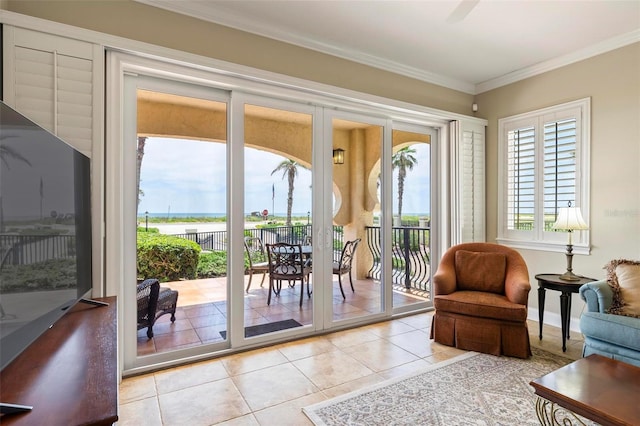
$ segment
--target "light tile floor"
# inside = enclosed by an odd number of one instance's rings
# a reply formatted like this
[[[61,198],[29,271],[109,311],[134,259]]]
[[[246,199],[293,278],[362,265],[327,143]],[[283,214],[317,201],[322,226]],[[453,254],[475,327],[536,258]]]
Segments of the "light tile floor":
[[[411,316],[278,345],[125,379],[120,386],[119,425],[267,425],[271,426],[312,425],[300,409],[306,406],[452,358],[465,352],[435,343],[429,339],[431,312]],[[561,331],[557,328],[545,325],[542,342],[538,338],[538,323],[530,320],[529,328],[532,345],[561,355]],[[583,340],[579,333],[574,332],[567,344],[566,357],[580,359]]]

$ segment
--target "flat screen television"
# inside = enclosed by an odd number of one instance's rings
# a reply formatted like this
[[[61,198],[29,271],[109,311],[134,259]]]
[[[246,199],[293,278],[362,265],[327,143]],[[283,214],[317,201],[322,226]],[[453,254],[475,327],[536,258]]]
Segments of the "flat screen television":
[[[57,137],[0,101],[0,353],[0,370],[4,369],[34,341],[57,321],[79,300],[89,295],[92,287],[91,262],[90,159]]]

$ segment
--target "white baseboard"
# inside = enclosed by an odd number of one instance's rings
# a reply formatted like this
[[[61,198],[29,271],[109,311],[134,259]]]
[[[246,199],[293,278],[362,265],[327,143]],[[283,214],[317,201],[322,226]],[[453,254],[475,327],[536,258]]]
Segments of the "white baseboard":
[[[554,312],[544,311],[544,324],[556,327],[561,329],[561,318],[560,314]],[[580,333],[579,321],[579,317],[570,317],[570,332]],[[528,319],[534,321],[539,322],[539,310],[535,308],[528,307]]]

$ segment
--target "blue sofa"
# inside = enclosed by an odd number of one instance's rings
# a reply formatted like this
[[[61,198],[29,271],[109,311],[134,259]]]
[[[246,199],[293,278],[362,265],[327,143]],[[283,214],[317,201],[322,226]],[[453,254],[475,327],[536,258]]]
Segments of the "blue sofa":
[[[580,326],[584,338],[583,357],[594,353],[635,365],[640,367],[640,318],[616,315],[606,313],[612,302],[613,292],[605,279],[585,284],[579,288],[581,298],[586,302],[586,311],[581,315]]]

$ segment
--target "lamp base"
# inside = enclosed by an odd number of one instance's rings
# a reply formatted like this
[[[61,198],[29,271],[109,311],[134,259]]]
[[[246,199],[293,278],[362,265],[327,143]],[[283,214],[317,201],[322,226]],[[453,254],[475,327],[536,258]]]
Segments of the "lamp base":
[[[581,278],[570,271],[568,271],[558,277],[564,281],[579,281]]]

